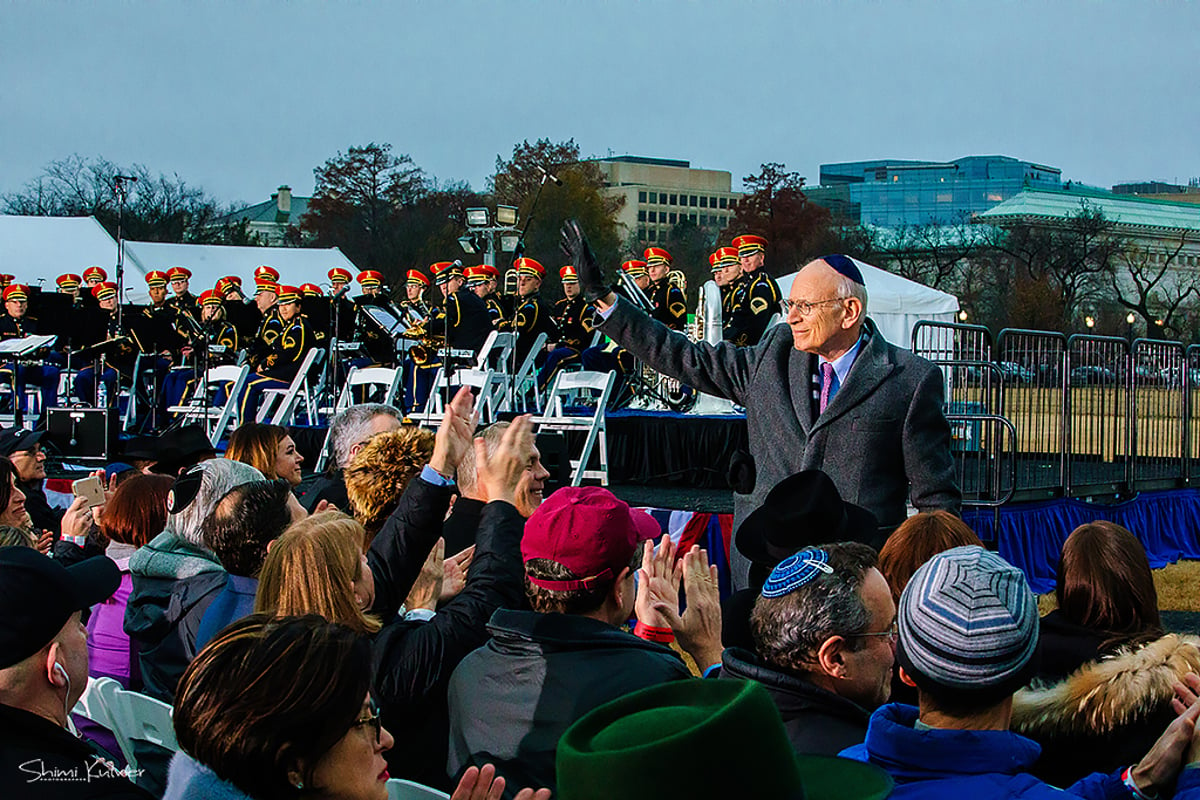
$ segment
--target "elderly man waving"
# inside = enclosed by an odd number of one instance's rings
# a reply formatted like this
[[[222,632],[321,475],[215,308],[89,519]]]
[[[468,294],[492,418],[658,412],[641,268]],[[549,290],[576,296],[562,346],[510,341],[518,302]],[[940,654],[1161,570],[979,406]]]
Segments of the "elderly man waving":
[[[874,513],[882,526],[872,544],[876,546],[905,518],[908,497],[919,510],[945,509],[957,512],[961,502],[950,453],[950,429],[943,411],[943,380],[940,370],[928,361],[887,342],[867,316],[867,293],[860,270],[849,257],[834,254],[808,263],[795,278],[787,302],[787,326],[775,325],[752,347],[695,343],[650,319],[630,303],[617,301],[577,222],[564,225],[562,247],[577,269],[585,296],[599,308],[598,329],[657,370],[708,393],[727,398],[745,407],[753,469],[743,493],[735,495],[735,528],[781,479],[804,469],[821,469],[832,478],[843,498]],[[736,550],[731,557],[735,587],[745,587],[748,563]]]

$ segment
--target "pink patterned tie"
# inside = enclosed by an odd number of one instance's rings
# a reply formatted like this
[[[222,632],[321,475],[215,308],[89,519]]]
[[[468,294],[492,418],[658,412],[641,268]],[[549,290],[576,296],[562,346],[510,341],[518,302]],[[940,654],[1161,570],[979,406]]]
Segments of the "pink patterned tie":
[[[820,366],[822,380],[819,401],[819,414],[823,414],[828,406],[834,377],[834,369],[831,362],[824,362]]]

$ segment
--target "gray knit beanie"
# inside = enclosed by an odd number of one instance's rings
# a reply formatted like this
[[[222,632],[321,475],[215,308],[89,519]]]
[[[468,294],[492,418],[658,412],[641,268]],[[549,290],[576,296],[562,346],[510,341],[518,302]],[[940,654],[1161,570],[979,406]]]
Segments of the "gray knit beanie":
[[[1035,669],[1039,626],[1037,607],[1022,572],[995,554],[977,546],[961,546],[936,555],[918,569],[902,593],[898,610],[899,638],[896,658],[920,688],[941,699],[980,705],[999,701],[1027,683]]]

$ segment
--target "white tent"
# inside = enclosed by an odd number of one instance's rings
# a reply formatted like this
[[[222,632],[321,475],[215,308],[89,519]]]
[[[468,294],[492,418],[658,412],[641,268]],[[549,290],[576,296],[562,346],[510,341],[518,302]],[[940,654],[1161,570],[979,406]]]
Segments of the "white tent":
[[[218,279],[227,275],[237,275],[243,278],[243,285],[252,291],[254,269],[263,263],[278,269],[284,285],[328,282],[328,269],[342,267],[357,275],[358,270],[337,247],[326,249],[178,244],[125,241],[125,283],[127,300],[139,303],[148,303],[144,274],[178,265],[186,267],[192,272],[191,291],[196,294],[213,287]],[[87,266],[100,265],[115,281],[116,243],[94,217],[51,217],[0,215],[0,272],[13,273],[17,282],[37,286],[40,279],[47,290],[53,291],[56,276],[69,272],[80,274]]]
[[[956,322],[959,309],[958,299],[951,294],[936,290],[852,258],[862,273],[868,294],[868,315],[889,342],[910,350],[912,330],[917,321],[924,320],[943,322]],[[797,272],[776,279],[783,297],[787,297]]]
[[[214,286],[217,280],[228,275],[240,276],[248,293],[253,293],[253,270],[260,265],[270,265],[279,271],[281,284],[298,286],[303,283],[328,284],[328,270],[341,266],[356,275],[359,271],[338,248],[320,249],[308,248],[259,247],[141,242],[127,241],[125,245],[126,261],[130,268],[126,276],[129,297],[136,302],[146,302],[144,274],[156,270],[164,271],[173,266],[184,266],[192,272],[190,290],[195,295]]]
[[[57,217],[0,215],[0,272],[14,274],[16,282],[36,286],[40,283],[49,291],[54,291],[57,276],[64,273],[81,274],[88,266],[99,265],[113,278],[116,259],[116,243],[94,217]]]

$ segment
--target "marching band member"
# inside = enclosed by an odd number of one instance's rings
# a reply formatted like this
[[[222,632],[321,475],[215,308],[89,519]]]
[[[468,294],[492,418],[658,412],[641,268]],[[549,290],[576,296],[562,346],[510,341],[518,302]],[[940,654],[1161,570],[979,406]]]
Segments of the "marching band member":
[[[261,366],[270,348],[285,326],[278,309],[278,299],[281,287],[267,272],[260,277],[256,276],[254,303],[259,315],[259,323],[251,344],[249,355],[252,365],[256,367]]]
[[[221,296],[216,290],[207,290],[200,295],[199,299],[201,318],[209,351],[209,367],[236,363],[239,349],[239,335],[236,327],[226,319],[226,310]],[[212,352],[214,347],[224,348],[223,351]]]
[[[353,277],[349,270],[341,267],[334,267],[328,271],[327,276],[331,285],[331,295],[336,296],[349,285]]]
[[[683,331],[687,317],[686,301],[682,290],[672,284],[667,277],[672,264],[672,258],[666,249],[655,247],[648,247],[644,252],[647,273],[651,283],[648,296],[654,306],[650,316],[674,330]]]
[[[749,316],[745,298],[746,285],[742,272],[737,249],[732,246],[718,248],[710,257],[714,282],[718,285],[721,295],[721,299],[723,339],[735,344],[744,345],[746,340],[746,333],[743,329]]]
[[[58,406],[57,395],[60,372],[57,353],[46,348],[36,352],[43,355],[30,354],[24,357],[27,361],[9,362],[0,367],[0,372],[6,373],[4,377],[5,382],[12,382],[15,370],[14,402],[21,402],[23,410],[27,410],[25,395],[26,386],[30,381],[40,386],[42,417],[50,407]],[[20,284],[12,284],[4,288],[2,295],[5,307],[5,314],[0,320],[0,341],[36,335],[38,331],[37,319],[27,316],[29,294],[28,287]]]
[[[498,270],[492,265],[485,264],[466,269],[467,284],[478,297],[483,300],[491,318],[493,326],[497,327],[505,318],[504,307],[497,292],[498,279],[499,275]]]
[[[585,348],[589,345],[593,335],[592,316],[593,306],[582,297],[575,266],[567,265],[560,268],[560,278],[565,297],[555,304],[555,318],[559,333],[559,340],[553,346],[539,372],[539,387],[544,391],[550,384],[559,368],[577,361]]]
[[[6,288],[7,286],[12,285],[15,279],[15,275],[4,273],[0,273],[0,289]]]
[[[522,364],[539,333],[546,333],[548,341],[556,341],[559,334],[550,309],[541,298],[539,293],[545,271],[543,266],[533,258],[521,257],[513,263],[518,275],[518,304],[514,317],[502,324],[501,328],[518,332],[515,350],[517,364]],[[534,360],[540,366],[545,360],[546,354],[544,350]]]
[[[173,296],[168,302],[175,308],[176,312],[181,314],[185,313],[195,319],[198,309],[198,299],[189,292],[191,271],[181,266],[172,266],[167,271],[167,276]]]
[[[395,342],[389,334],[372,321],[362,309],[366,306],[387,306],[389,298],[383,290],[383,275],[379,271],[367,270],[359,273],[356,279],[363,293],[352,300],[358,311],[357,315],[356,338],[367,351],[367,356],[352,361],[352,365],[361,366],[372,364],[390,367],[396,365],[396,351]]]
[[[414,316],[423,320],[429,317],[432,310],[423,298],[423,294],[431,284],[430,279],[418,269],[409,269],[406,275],[405,289],[406,297],[399,305],[401,311],[411,311]]]
[[[442,262],[445,266],[436,274],[435,281],[443,295],[443,303],[439,312],[434,314],[427,331],[434,336],[444,336],[449,348],[469,350],[477,354],[493,329],[490,315],[482,299],[474,292],[464,288],[464,276],[457,264]]]
[[[86,344],[95,344],[108,340],[124,340],[104,355],[101,379],[106,389],[107,405],[112,406],[117,403],[118,373],[131,381],[137,349],[131,337],[125,336],[117,318],[117,287],[115,283],[103,281],[90,288],[90,293],[99,305],[94,319],[96,324]],[[87,404],[97,403],[96,386],[96,370],[102,362],[99,357],[77,372],[72,387],[74,395]]]
[[[56,285],[59,293],[72,295],[75,299],[79,299],[82,282],[82,278],[76,274],[69,273],[58,276],[56,280]]]
[[[777,283],[764,269],[766,247],[768,243],[764,237],[748,234],[733,238],[733,246],[737,248],[741,267],[745,275],[744,310],[741,316],[746,321],[735,320],[736,335],[744,340],[744,344],[750,346],[756,344],[762,336],[771,317],[781,311],[781,295]]]
[[[363,293],[357,300],[363,297],[378,297],[382,294],[383,288],[383,274],[374,270],[367,270],[359,273],[357,277],[357,282],[359,283]]]
[[[101,267],[97,265],[92,265],[85,269],[82,274],[83,280],[88,290],[103,282],[107,282],[107,275],[105,270]]]
[[[297,286],[278,286],[276,309],[283,328],[267,347],[264,357],[256,369],[256,376],[250,379],[245,388],[240,405],[242,421],[254,421],[264,391],[268,389],[286,389],[294,378],[309,348],[315,345],[311,330],[301,312],[301,295]]]

